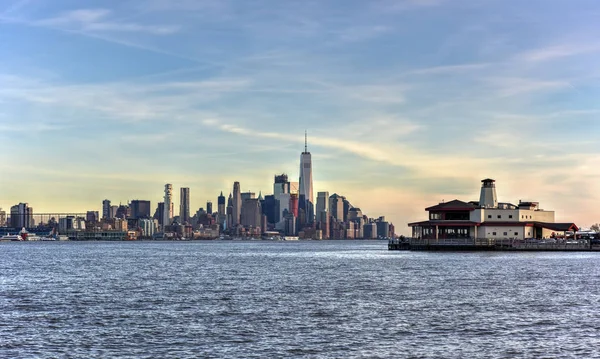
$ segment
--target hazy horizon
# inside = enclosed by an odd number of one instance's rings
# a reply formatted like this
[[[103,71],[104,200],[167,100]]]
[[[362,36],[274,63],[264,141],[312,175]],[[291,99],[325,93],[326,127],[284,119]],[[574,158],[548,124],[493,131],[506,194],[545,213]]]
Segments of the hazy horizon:
[[[286,173],[296,182],[306,129],[313,165],[314,193],[326,191],[343,195],[370,217],[385,215],[401,235],[409,232],[406,223],[426,219],[424,208],[445,200],[478,200],[481,178],[495,178],[500,202],[539,201],[541,208],[556,211],[556,220],[587,226],[600,221],[594,208],[600,199],[600,160],[598,115],[600,42],[595,36],[600,29],[596,19],[600,11],[597,1],[456,0],[305,1],[301,2],[202,0],[63,1],[50,3],[0,0],[0,145],[5,155],[0,164],[0,207],[9,211],[12,205],[27,201],[36,212],[82,212],[101,209],[102,200],[109,199],[115,204],[136,198],[161,202],[165,183],[173,184],[176,215],[181,187],[190,187],[192,213],[212,200],[214,208],[221,190],[227,197],[235,181],[240,181],[242,191],[271,194],[274,174]]]

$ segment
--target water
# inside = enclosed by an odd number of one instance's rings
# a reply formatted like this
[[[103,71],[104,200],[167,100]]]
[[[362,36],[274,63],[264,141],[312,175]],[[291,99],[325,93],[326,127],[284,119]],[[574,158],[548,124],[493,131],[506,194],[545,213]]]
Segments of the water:
[[[115,358],[287,358],[292,357],[325,358],[587,358],[600,357],[599,274],[600,253],[454,253],[388,252],[384,242],[234,242],[214,241],[210,242],[58,242],[0,243],[0,358],[74,358],[106,357]]]

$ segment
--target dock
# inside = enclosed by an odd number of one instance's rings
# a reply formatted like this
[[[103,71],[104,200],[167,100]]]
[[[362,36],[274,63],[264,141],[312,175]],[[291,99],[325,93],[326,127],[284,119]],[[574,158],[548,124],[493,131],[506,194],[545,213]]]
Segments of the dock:
[[[600,244],[593,243],[589,240],[563,241],[537,240],[491,239],[462,238],[456,239],[427,239],[405,238],[403,239],[391,239],[388,243],[388,250],[419,251],[522,251],[567,252],[600,252]]]

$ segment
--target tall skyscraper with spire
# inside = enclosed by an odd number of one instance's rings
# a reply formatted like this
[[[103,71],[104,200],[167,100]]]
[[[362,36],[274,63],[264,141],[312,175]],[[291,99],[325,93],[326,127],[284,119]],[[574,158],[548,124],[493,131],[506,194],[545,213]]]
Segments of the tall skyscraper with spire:
[[[241,196],[240,183],[236,181],[233,186],[233,214],[232,212],[233,217],[232,222],[233,226],[240,224],[241,212],[242,201]]]
[[[164,197],[164,208],[163,223],[163,230],[165,226],[171,225],[173,217],[173,189],[171,184],[165,184]]]
[[[305,150],[301,153],[300,166],[299,191],[299,207],[304,209],[307,216],[307,222],[312,224],[314,215],[313,194],[312,162],[310,153],[307,148],[307,133],[305,130]]]

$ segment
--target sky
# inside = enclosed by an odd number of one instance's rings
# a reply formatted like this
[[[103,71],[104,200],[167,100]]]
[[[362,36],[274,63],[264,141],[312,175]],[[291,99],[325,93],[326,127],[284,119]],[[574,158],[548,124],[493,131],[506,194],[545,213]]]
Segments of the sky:
[[[180,187],[190,187],[192,212],[232,190],[233,181],[240,181],[242,191],[271,193],[274,174],[285,173],[296,180],[306,129],[313,160],[314,190],[342,194],[372,218],[382,215],[395,224],[398,233],[409,233],[406,223],[426,219],[425,207],[453,199],[478,200],[482,178],[496,178],[499,201],[515,203],[519,200],[539,201],[542,208],[556,211],[556,219],[588,226],[599,221],[600,181],[600,66],[600,3],[596,0],[301,0],[95,0],[0,0],[0,151],[0,208],[27,201],[35,212],[81,212],[100,209],[104,198],[116,203],[136,199],[161,201],[165,182],[174,184],[176,214]]]

